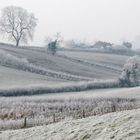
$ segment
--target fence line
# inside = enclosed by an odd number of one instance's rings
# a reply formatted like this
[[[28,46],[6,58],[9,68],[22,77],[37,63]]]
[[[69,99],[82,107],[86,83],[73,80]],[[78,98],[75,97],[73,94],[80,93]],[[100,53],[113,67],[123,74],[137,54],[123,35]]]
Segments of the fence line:
[[[119,111],[128,110],[136,109],[140,107],[129,107],[125,108],[121,107],[120,108],[116,108],[116,106],[111,106],[113,107],[108,107],[102,108],[98,110],[94,111],[92,110],[84,109],[73,111],[69,114],[69,116],[62,113],[66,113],[64,112],[54,113],[53,112],[51,116],[41,119],[38,119],[36,120],[32,118],[28,118],[28,116],[25,116],[23,120],[13,120],[13,123],[10,119],[9,124],[8,121],[2,121],[4,122],[2,126],[2,122],[0,122],[0,130],[15,129],[27,128],[35,126],[46,125],[53,123],[59,122],[66,119],[64,118],[66,117],[70,117],[71,115],[72,119],[76,119],[85,118],[91,116],[102,115],[108,113]]]

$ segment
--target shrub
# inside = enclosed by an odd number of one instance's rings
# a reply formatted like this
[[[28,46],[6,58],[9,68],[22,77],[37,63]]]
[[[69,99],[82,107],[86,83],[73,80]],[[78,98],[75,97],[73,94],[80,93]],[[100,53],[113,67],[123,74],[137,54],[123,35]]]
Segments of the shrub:
[[[140,76],[140,57],[138,56],[134,56],[129,58],[124,66],[123,70],[120,77],[119,78],[119,82],[121,86],[125,86],[129,87],[138,86],[140,82],[139,80]]]

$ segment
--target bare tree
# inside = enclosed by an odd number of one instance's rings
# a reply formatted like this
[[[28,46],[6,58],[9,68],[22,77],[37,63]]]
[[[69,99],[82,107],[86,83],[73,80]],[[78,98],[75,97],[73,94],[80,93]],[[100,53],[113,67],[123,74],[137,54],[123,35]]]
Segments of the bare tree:
[[[48,38],[44,41],[47,43],[47,53],[52,54],[50,55],[55,55],[57,51],[58,47],[60,44],[61,41],[62,43],[62,37],[60,33],[55,33],[57,34],[52,37],[53,38],[47,37]]]
[[[20,7],[12,6],[7,6],[9,7],[5,7],[2,11],[2,15],[0,21],[0,29],[4,34],[8,35],[9,39],[16,42],[16,46],[19,46],[19,43],[22,42],[27,43],[29,38],[32,40],[34,31],[34,27],[35,28],[37,24],[37,20],[34,15],[34,14],[26,12],[28,11]]]
[[[127,47],[125,48],[131,49],[132,47],[132,43],[128,42],[123,42],[122,46],[123,45]]]
[[[101,41],[97,41],[93,46],[93,47],[98,48],[102,48],[106,49],[108,47],[114,45],[112,44],[107,42]]]

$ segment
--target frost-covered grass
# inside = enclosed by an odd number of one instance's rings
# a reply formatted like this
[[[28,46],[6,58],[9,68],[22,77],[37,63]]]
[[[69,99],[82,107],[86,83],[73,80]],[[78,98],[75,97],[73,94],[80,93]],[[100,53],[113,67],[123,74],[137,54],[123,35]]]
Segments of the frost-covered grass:
[[[121,69],[125,61],[128,56],[105,54],[100,54],[80,52],[72,52],[65,54],[58,54],[55,56],[47,55],[43,49],[37,50],[39,49],[17,48],[9,46],[0,46],[0,96],[10,96],[33,95],[37,95],[39,96],[7,97],[0,97],[0,130],[13,129],[22,128],[23,124],[24,118],[27,117],[27,127],[29,127],[37,125],[48,124],[53,121],[52,117],[55,113],[56,121],[59,121],[67,119],[74,119],[81,118],[85,112],[86,117],[94,115],[100,115],[112,112],[126,110],[134,109],[140,107],[140,98],[136,98],[132,96],[133,92],[131,92],[131,98],[129,95],[128,97],[116,96],[112,97],[110,92],[110,96],[103,96],[97,97],[93,96],[84,97],[88,90],[93,89],[114,88],[118,88],[119,84],[117,80],[118,76],[121,72]],[[79,92],[80,91],[85,91],[84,95],[80,93],[76,98],[76,93],[72,93],[71,96],[63,97],[61,95],[63,91],[65,95],[68,95],[68,92]],[[48,95],[48,93],[59,93],[52,96]],[[9,86],[13,81],[16,81],[14,86]],[[5,79],[3,74],[1,74],[1,71],[5,73]],[[3,79],[7,80],[7,83],[2,81]],[[10,73],[14,76],[9,76],[9,72]],[[17,84],[20,83],[20,79],[22,81],[20,85]],[[54,84],[50,83],[54,80]],[[94,80],[96,79],[103,79],[101,80]],[[29,83],[29,79],[31,80]]]
[[[18,58],[26,58],[30,64],[36,65],[36,66],[47,69],[47,71],[50,71],[54,73],[59,72],[57,73],[62,74],[69,75],[79,77],[83,79],[116,79],[120,74],[123,66],[128,57],[129,56],[119,55],[115,55],[103,53],[99,53],[79,51],[72,52],[70,51],[64,51],[66,52],[60,51],[57,55],[53,56],[47,54],[43,48],[41,49],[34,48],[28,47],[19,47],[19,48],[8,46],[1,46],[0,44],[0,50],[4,50],[5,52],[10,54]]]
[[[95,78],[89,77],[86,73],[90,71],[91,73],[91,70],[94,75],[106,75],[106,71],[107,72],[111,75],[115,73],[119,73],[122,66],[127,56],[116,55],[104,54],[98,54],[86,52],[66,52],[64,55],[67,53],[68,56],[55,56],[51,56],[46,54],[41,50],[39,51],[34,49],[30,49],[10,47],[1,48],[1,45],[0,48],[0,65],[1,65],[7,69],[7,67],[10,67],[9,71],[15,69],[19,71],[21,70],[21,71],[33,73],[38,74],[33,76],[35,76],[39,75],[44,76],[44,80],[46,76],[50,78],[46,79],[49,81],[51,78],[55,81],[59,80],[63,82],[67,81],[67,83],[63,85],[62,84],[57,86],[53,86],[56,85],[51,86],[43,81],[41,84],[36,84],[35,85],[33,79],[32,82],[34,84],[29,84],[31,85],[27,87],[23,86],[18,86],[18,85],[12,88],[6,87],[6,89],[2,88],[2,85],[0,88],[0,95],[3,96],[8,96],[29,95],[33,95],[46,93],[69,92],[86,90],[100,88],[114,88],[119,86],[118,83],[117,78],[111,77],[115,80],[109,80],[109,76],[107,80],[95,80]],[[76,83],[72,82],[75,81],[89,81],[91,82]],[[64,68],[68,68],[71,72],[71,70],[76,69],[76,73],[70,72]],[[54,68],[61,68],[61,72],[59,71],[54,71]],[[83,76],[80,74],[83,69],[85,70],[81,73],[85,75]],[[3,83],[2,78],[0,78],[0,83]],[[16,75],[15,78],[13,81],[16,81]],[[24,80],[26,78],[23,78],[23,82]],[[43,82],[45,84],[41,85]],[[105,78],[101,76],[103,79]],[[21,76],[21,80],[22,82],[22,78]],[[69,66],[66,65],[69,64]],[[34,55],[31,54],[33,53]],[[75,64],[77,65],[72,65]],[[72,83],[69,82],[71,81]]]
[[[21,58],[17,57],[11,54],[6,52],[7,51],[0,50],[0,65],[6,66],[20,70],[26,71],[42,75],[50,76],[51,77],[61,79],[73,81],[88,80],[88,78],[84,78],[79,76],[76,76],[72,75],[59,72],[58,72],[44,68],[39,65],[36,65],[31,63],[27,60],[28,59],[23,57]]]
[[[136,140],[140,139],[140,108],[135,110],[124,111],[107,114],[100,116],[89,117],[87,118],[75,120],[67,120],[57,123],[49,125],[47,125],[26,129],[2,131],[0,134],[0,139],[5,140],[112,140],[110,139],[119,140]]]
[[[48,86],[46,84],[31,86],[27,86],[7,88],[0,88],[0,96],[14,96],[31,95],[38,95],[50,93],[54,93],[71,92],[76,92],[89,90],[93,89],[110,88],[115,88],[119,87],[119,82],[114,80],[93,80],[95,81],[85,82],[76,82],[68,83],[64,84],[64,83],[56,85]]]
[[[113,69],[117,71],[120,71],[125,63],[126,61],[130,56],[115,54],[102,53],[91,51],[92,52],[88,51],[69,51],[65,50],[63,51],[59,51],[58,53],[59,55],[67,57],[75,60],[80,61],[91,64],[92,65],[97,66],[101,68],[108,68]]]
[[[11,87],[12,88],[17,87],[30,86],[41,85],[45,85],[49,86],[50,85],[52,86],[58,84],[56,85],[61,84],[65,81],[64,80],[53,78],[46,76],[33,73],[16,69],[13,69],[8,67],[0,66],[0,89],[6,89]]]
[[[22,128],[24,124],[24,117],[27,117],[27,127],[38,125],[48,124],[53,122],[53,116],[55,113],[56,119],[56,121],[61,121],[67,119],[75,119],[82,118],[83,114],[83,109],[86,117],[96,115],[100,115],[112,112],[120,111],[125,110],[129,110],[133,109],[140,108],[140,94],[138,98],[136,93],[135,95],[135,90],[131,89],[126,90],[126,89],[122,90],[111,91],[102,92],[102,94],[101,95],[98,91],[96,95],[92,94],[92,90],[89,96],[89,92],[87,95],[82,93],[77,96],[76,93],[71,95],[72,96],[64,94],[36,96],[14,97],[1,97],[0,100],[0,128],[1,130],[12,129]],[[129,95],[124,92],[132,91],[131,90],[133,91],[133,97],[131,96],[127,96]],[[105,96],[105,94],[109,93],[113,95],[109,97],[109,95]],[[124,93],[124,96],[120,95]],[[114,93],[114,98],[113,96]]]

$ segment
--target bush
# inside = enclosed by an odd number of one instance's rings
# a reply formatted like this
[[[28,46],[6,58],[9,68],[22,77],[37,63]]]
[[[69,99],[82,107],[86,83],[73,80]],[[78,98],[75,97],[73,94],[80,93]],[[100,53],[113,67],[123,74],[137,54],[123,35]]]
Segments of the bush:
[[[125,86],[130,87],[138,86],[140,82],[139,78],[140,80],[140,57],[138,56],[134,56],[129,58],[124,66],[123,70],[119,79],[119,82],[121,86]]]
[[[47,52],[48,53],[52,55],[55,55],[57,50],[57,41],[52,41],[54,42],[50,42],[48,45]]]

